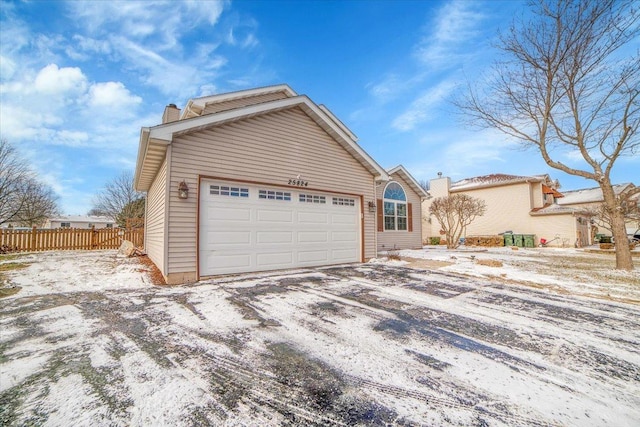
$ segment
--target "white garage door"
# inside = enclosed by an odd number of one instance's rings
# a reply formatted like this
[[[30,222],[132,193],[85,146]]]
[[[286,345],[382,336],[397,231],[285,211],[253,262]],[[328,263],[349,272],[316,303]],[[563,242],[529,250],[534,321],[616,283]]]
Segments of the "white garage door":
[[[202,180],[200,192],[200,246],[199,250],[200,274],[202,276],[325,265],[361,261],[361,250],[360,201],[358,197],[313,192],[303,189],[248,185],[217,181]]]

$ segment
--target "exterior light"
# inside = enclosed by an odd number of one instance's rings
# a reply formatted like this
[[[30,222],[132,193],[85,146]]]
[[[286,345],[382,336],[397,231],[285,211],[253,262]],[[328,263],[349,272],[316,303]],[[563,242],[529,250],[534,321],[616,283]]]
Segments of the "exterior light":
[[[376,205],[373,201],[369,201],[368,204],[369,212],[373,212],[372,213],[376,211]]]
[[[188,197],[189,188],[188,187],[185,181],[183,179],[183,181],[179,183],[178,192],[178,197],[181,199],[187,199]]]

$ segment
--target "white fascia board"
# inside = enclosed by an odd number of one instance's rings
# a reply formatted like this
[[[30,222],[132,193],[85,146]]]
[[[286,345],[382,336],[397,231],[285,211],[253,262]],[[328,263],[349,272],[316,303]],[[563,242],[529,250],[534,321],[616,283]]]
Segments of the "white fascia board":
[[[398,174],[403,175],[404,179],[408,181],[416,192],[421,195],[422,198],[427,198],[431,197],[429,193],[424,189],[406,169],[403,165],[399,165],[387,171],[389,175],[396,173],[400,173]]]
[[[285,92],[290,97],[296,97],[297,93],[286,84],[280,84],[278,85],[270,86],[239,91],[191,99],[188,105],[191,107],[196,107],[201,110],[205,108],[207,104],[214,102],[221,102],[234,99],[250,97],[258,95],[279,92]]]
[[[139,147],[137,158],[136,168],[134,176],[134,188],[136,191],[140,191],[138,186],[139,182],[140,175],[144,161],[145,156],[149,141],[149,129],[150,128],[146,127],[141,128]]]

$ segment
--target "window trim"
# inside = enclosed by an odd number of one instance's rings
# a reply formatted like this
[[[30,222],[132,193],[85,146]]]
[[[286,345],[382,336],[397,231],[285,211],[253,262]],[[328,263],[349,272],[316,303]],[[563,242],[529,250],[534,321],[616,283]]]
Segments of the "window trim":
[[[382,192],[382,198],[383,206],[379,207],[382,211],[383,231],[392,231],[409,232],[409,212],[408,214],[409,204],[406,190],[402,184],[396,181],[389,181]],[[404,200],[388,199],[384,197],[388,187],[395,183],[400,187],[404,194]],[[385,207],[387,203],[392,204],[394,213],[393,216],[387,214]],[[398,218],[404,219],[404,229],[398,229]],[[398,205],[405,206],[404,215],[398,215]],[[387,218],[393,218],[393,228],[388,227]]]

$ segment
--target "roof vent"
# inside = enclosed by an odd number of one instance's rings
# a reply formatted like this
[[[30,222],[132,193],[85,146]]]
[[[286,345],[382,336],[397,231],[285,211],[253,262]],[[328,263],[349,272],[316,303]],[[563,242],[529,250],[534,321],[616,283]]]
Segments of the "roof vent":
[[[443,174],[442,172],[438,172],[437,174],[439,178],[441,178]]]

